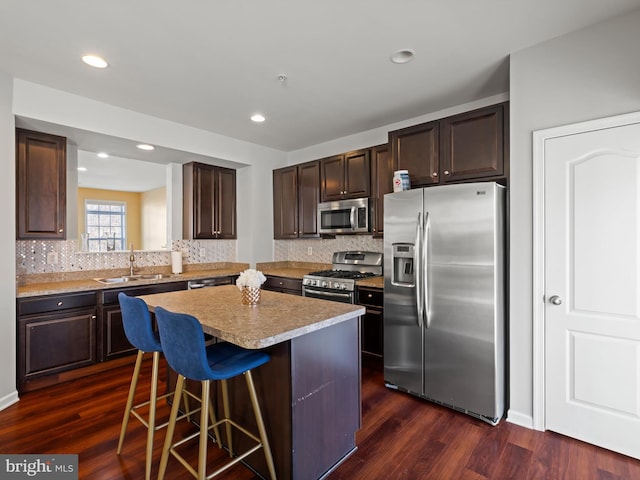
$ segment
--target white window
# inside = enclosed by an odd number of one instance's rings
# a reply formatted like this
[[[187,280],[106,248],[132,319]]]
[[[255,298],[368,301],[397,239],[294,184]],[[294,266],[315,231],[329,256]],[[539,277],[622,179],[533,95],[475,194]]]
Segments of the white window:
[[[126,240],[126,203],[117,201],[85,200],[85,219],[86,231],[88,234],[88,245],[89,251],[102,251],[125,250]]]

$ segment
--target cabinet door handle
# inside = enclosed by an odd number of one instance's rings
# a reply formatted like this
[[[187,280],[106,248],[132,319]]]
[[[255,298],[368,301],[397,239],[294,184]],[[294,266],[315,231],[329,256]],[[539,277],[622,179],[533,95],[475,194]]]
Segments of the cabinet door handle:
[[[93,320],[94,320],[98,317],[96,315],[92,315],[91,318]]]
[[[445,169],[444,174],[448,176],[450,175],[450,172],[447,170],[446,171]]]
[[[61,228],[57,231],[60,233],[63,233],[64,230]]]
[[[57,304],[57,306],[62,306],[63,305],[63,301],[59,301]]]
[[[433,179],[434,178],[438,177],[438,173],[437,172],[433,172],[432,175]]]

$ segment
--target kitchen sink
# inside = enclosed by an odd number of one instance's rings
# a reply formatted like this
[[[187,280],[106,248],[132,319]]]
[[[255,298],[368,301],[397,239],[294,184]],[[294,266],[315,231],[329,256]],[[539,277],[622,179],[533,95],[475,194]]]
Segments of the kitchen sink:
[[[169,278],[172,276],[169,274],[165,274],[160,273],[156,274],[151,274],[129,275],[115,277],[95,278],[93,279],[96,281],[103,284],[116,284],[129,282],[133,281],[144,280],[156,280],[165,278]]]

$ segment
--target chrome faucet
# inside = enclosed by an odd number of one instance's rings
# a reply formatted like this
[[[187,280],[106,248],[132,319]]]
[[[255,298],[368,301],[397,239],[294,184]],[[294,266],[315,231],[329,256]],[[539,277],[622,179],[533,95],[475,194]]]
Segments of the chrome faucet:
[[[135,259],[133,247],[133,242],[130,246],[130,254],[129,258],[130,266],[130,276],[133,276],[134,274],[134,265]]]

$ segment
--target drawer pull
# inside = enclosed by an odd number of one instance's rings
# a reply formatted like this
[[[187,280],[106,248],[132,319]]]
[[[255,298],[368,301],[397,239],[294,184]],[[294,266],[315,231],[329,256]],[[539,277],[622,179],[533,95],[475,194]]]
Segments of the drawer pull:
[[[58,303],[57,301],[57,306],[62,306],[63,305],[63,301],[59,301]]]
[[[366,296],[368,296],[368,298],[372,298],[374,296],[370,293]]]

